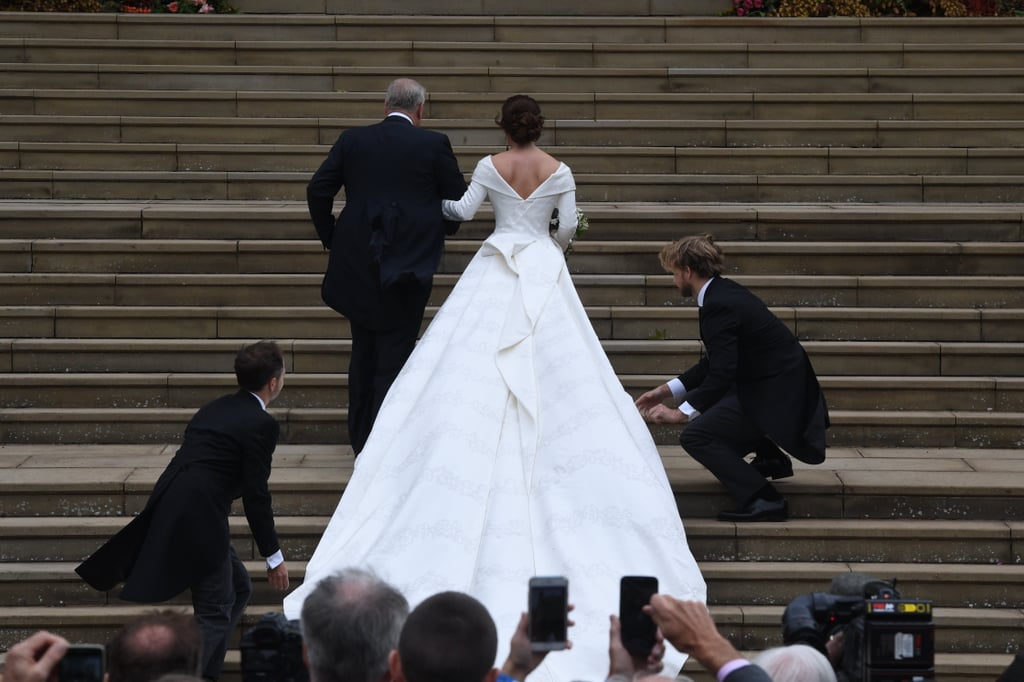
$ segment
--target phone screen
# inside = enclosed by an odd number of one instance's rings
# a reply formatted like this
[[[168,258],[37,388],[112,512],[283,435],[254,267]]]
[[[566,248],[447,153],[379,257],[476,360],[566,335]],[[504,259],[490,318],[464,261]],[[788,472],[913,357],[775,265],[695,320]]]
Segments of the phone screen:
[[[656,635],[656,625],[648,615],[642,611],[643,606],[648,604],[652,595],[658,592],[658,578],[646,576],[624,576],[620,582],[620,606],[621,638],[626,650],[635,655],[646,655],[650,653],[655,643]]]
[[[529,624],[530,642],[537,644],[547,644],[549,649],[562,648],[567,639],[568,583],[564,581],[557,583],[549,583],[545,581],[531,582],[529,592]]]
[[[104,674],[104,648],[100,645],[71,645],[58,666],[58,682],[103,682]]]

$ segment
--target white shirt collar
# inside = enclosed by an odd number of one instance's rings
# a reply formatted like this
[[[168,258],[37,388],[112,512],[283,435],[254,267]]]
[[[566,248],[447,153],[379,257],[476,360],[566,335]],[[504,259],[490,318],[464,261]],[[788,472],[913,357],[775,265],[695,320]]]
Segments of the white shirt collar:
[[[266,410],[266,405],[263,400],[258,394],[250,392],[251,395],[257,399],[261,407],[265,412]]]
[[[406,114],[398,111],[394,111],[387,114],[387,117],[401,117],[407,120],[411,124],[415,125],[411,117]]]
[[[705,293],[708,286],[714,278],[712,277],[703,285],[698,294],[697,301],[698,307],[702,307],[703,305]]]

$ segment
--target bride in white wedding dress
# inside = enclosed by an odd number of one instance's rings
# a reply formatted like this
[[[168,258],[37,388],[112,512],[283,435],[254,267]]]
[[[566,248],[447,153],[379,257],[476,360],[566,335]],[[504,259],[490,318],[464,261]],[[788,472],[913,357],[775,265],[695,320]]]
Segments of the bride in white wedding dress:
[[[296,619],[306,595],[319,579],[349,565],[369,568],[405,593],[412,606],[440,590],[469,592],[487,606],[499,629],[499,667],[526,603],[529,577],[566,575],[573,610],[572,650],[551,652],[529,681],[605,680],[608,670],[609,615],[618,612],[619,578],[625,575],[656,575],[662,592],[684,599],[705,601],[705,584],[689,548],[669,483],[650,433],[608,361],[572,283],[562,252],[576,229],[575,183],[570,169],[534,146],[544,121],[533,98],[518,96],[506,100],[500,123],[509,137],[510,150],[481,160],[461,201],[445,201],[446,218],[469,221],[487,197],[493,206],[496,225],[437,314],[388,393],[350,481],[306,571],[303,585],[285,599],[285,614]],[[674,677],[686,657],[668,647],[664,673]],[[549,234],[549,219],[556,206],[562,219],[555,238]]]

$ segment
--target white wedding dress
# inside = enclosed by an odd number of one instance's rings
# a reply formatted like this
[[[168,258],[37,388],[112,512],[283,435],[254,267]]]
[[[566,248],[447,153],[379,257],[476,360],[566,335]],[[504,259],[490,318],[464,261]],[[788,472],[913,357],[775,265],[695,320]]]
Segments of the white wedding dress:
[[[412,606],[438,591],[455,590],[472,594],[487,606],[498,626],[500,667],[521,613],[527,609],[527,581],[532,576],[566,575],[573,610],[572,650],[551,652],[529,682],[603,681],[607,675],[609,614],[617,614],[620,576],[651,575],[660,579],[660,591],[684,599],[705,600],[705,584],[690,550],[663,466],[649,431],[610,365],[574,288],[562,253],[576,222],[561,225],[558,242],[549,235],[549,219],[556,206],[561,216],[575,217],[575,186],[571,171],[563,164],[525,200],[515,193],[486,157],[477,164],[469,190],[459,202],[445,202],[445,215],[468,221],[487,197],[494,208],[496,225],[427,329],[386,398],[348,486],[308,566],[303,584],[283,601],[288,618],[297,618],[306,594],[319,579],[346,566],[368,567],[404,592]],[[665,660],[667,675],[674,676],[686,657],[670,648]]]

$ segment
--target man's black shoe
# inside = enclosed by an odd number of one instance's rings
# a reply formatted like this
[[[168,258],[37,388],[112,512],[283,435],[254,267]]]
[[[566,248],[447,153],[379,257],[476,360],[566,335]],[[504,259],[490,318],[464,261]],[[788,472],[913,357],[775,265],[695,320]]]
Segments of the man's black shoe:
[[[783,453],[779,452],[777,457],[768,458],[758,454],[750,463],[761,475],[767,479],[776,480],[793,476],[793,470],[791,461],[788,456]]]
[[[758,498],[741,510],[735,511],[723,511],[718,514],[718,519],[722,521],[745,522],[759,522],[763,521],[778,522],[788,520],[788,505],[785,499],[773,501]]]

